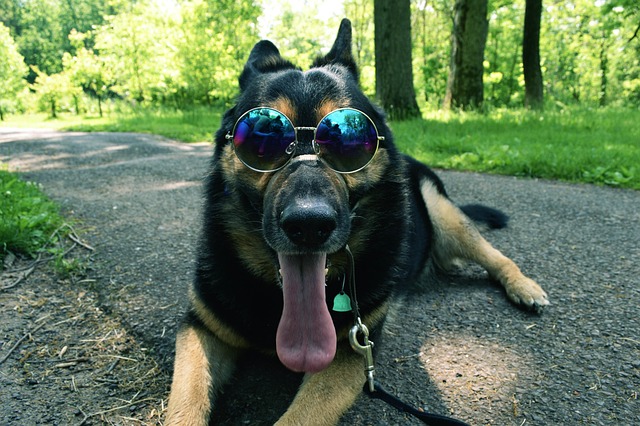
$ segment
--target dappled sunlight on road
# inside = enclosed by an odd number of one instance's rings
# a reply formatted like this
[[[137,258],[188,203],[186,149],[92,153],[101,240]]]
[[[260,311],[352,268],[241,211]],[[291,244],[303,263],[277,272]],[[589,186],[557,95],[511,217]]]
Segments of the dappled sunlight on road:
[[[532,376],[530,360],[510,348],[467,335],[440,335],[426,340],[421,349],[420,362],[439,391],[453,413],[466,413],[472,406],[474,411],[482,411],[485,418],[495,418],[499,416],[517,416],[518,408],[516,385],[520,376]]]
[[[0,129],[0,145],[3,151],[0,155],[0,162],[8,163],[12,171],[23,172],[32,172],[44,170],[63,170],[67,169],[80,170],[101,168],[129,164],[147,164],[152,161],[163,161],[178,151],[201,157],[210,157],[211,145],[206,143],[182,144],[154,135],[137,134],[61,132],[49,130],[44,131],[20,129],[14,130]],[[20,141],[29,143],[16,144]]]

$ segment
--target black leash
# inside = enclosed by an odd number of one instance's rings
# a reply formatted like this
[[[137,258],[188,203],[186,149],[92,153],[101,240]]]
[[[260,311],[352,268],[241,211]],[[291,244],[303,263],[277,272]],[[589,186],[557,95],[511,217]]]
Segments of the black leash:
[[[430,426],[469,426],[467,423],[451,418],[419,410],[405,403],[387,392],[378,382],[374,380],[374,373],[375,369],[372,351],[374,343],[368,340],[369,333],[367,328],[361,321],[357,300],[355,281],[355,268],[353,256],[347,244],[345,250],[349,259],[350,267],[348,271],[348,276],[349,290],[351,294],[350,307],[354,317],[354,325],[349,333],[349,337],[350,343],[355,352],[361,354],[364,359],[364,372],[367,380],[364,386],[364,392],[370,397],[374,399],[379,399],[401,411],[413,416]],[[363,343],[358,340],[358,334],[362,335]]]
[[[448,417],[419,410],[405,403],[396,397],[390,394],[376,381],[374,383],[374,391],[370,390],[368,383],[364,384],[364,392],[373,399],[378,399],[383,401],[402,412],[412,415],[424,423],[430,426],[469,426],[468,424],[459,420]]]

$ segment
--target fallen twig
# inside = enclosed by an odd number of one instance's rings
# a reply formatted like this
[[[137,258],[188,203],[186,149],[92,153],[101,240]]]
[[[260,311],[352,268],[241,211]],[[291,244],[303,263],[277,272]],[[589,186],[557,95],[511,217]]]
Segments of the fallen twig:
[[[78,236],[74,233],[70,233],[72,234],[69,234],[69,238],[76,243],[81,246],[85,248],[90,251],[95,251],[95,249],[89,245],[81,241]]]
[[[35,269],[35,265],[29,269],[25,272],[12,283],[6,286],[1,287],[0,289],[2,290],[6,290],[12,288],[16,286],[30,275]]]
[[[32,262],[25,266],[12,269],[8,269],[2,273],[8,274],[20,272],[34,268],[38,264],[47,260],[49,259],[41,259],[42,253],[39,253],[36,259],[32,261]]]
[[[147,398],[135,401],[132,401],[124,405],[119,406],[109,409],[86,415],[80,408],[80,412],[84,415],[84,419],[77,425],[80,426],[84,425],[89,418],[106,414],[122,409],[127,408],[140,403],[155,400],[156,398],[149,397],[151,398]]]
[[[95,249],[89,245],[81,241],[81,240],[74,228],[69,224],[65,222],[51,234],[50,239],[51,241],[62,229],[67,228],[69,231],[68,238],[74,242],[90,251],[94,251]]]
[[[81,314],[74,316],[74,317],[59,321],[53,324],[53,326],[57,326],[62,324],[64,323],[71,322],[75,320],[79,319],[85,316],[85,313],[81,313]]]
[[[423,352],[422,351],[417,353],[405,356],[402,356],[394,358],[394,361],[397,363],[404,362],[412,359],[421,357],[423,354]]]
[[[21,337],[7,353],[4,357],[0,359],[0,364],[4,363],[9,357],[26,338],[33,333],[34,333],[44,326],[47,322],[43,322],[31,330]]]
[[[67,368],[72,367],[77,365],[79,363],[76,361],[68,361],[70,362],[59,363],[53,366],[53,368]]]

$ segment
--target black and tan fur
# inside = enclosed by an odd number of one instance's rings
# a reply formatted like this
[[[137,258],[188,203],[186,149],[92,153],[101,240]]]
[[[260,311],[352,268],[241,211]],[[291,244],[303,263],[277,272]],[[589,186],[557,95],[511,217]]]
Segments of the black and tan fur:
[[[264,40],[255,46],[240,78],[241,93],[235,106],[226,113],[216,137],[215,152],[206,184],[206,204],[195,279],[189,293],[191,305],[177,336],[175,368],[167,415],[167,425],[205,425],[215,420],[215,399],[233,372],[236,356],[249,349],[275,355],[276,332],[283,308],[283,289],[278,271],[278,253],[327,253],[326,301],[331,301],[339,291],[348,263],[344,248],[347,243],[354,255],[358,301],[363,321],[375,335],[382,325],[392,296],[418,278],[430,261],[446,269],[458,258],[478,263],[503,285],[510,301],[536,311],[548,304],[546,293],[481,236],[471,219],[489,221],[487,215],[496,211],[476,206],[459,209],[448,198],[442,183],[431,170],[397,151],[381,110],[372,104],[358,88],[358,72],[351,54],[351,26],[344,20],[332,50],[305,73],[282,58],[274,45]],[[384,139],[372,163],[358,173],[336,174],[317,157],[306,139],[291,162],[277,172],[261,173],[250,170],[237,159],[226,137],[241,114],[258,106],[274,107],[286,114],[296,126],[315,126],[326,113],[341,107],[357,108],[372,118]],[[330,313],[337,337],[336,357],[321,371],[307,373],[294,400],[276,424],[280,425],[335,424],[353,402],[364,385],[363,360],[345,341],[353,320],[351,313]],[[282,210],[310,200],[334,212],[335,230],[317,241],[301,244],[282,229]]]

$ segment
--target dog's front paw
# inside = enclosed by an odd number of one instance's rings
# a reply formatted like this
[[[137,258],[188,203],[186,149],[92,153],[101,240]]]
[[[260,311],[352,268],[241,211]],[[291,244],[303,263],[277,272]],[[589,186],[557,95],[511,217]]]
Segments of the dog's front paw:
[[[544,309],[544,307],[550,304],[548,297],[545,291],[533,280],[523,276],[522,278],[506,286],[507,297],[513,302],[521,306],[539,313]]]

